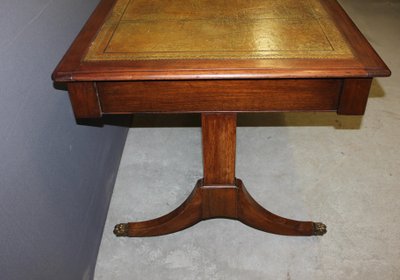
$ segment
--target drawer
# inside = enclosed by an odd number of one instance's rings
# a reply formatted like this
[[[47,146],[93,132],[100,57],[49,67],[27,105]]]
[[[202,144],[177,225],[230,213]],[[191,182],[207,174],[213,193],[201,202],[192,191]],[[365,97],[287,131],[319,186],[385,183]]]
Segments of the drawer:
[[[143,113],[147,112],[156,113],[215,112],[258,112],[301,111],[337,111],[343,81],[339,79],[272,79],[270,80],[208,80],[186,81],[152,81],[146,82],[142,81],[122,82],[97,82],[97,91],[102,112],[107,114],[114,113]]]

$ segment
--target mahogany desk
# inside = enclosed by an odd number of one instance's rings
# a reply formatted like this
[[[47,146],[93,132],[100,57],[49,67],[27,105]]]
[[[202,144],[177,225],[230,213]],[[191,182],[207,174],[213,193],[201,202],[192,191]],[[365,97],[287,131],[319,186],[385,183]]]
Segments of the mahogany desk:
[[[239,220],[245,224],[263,231],[277,234],[299,236],[322,235],[327,231],[323,223],[290,220],[268,212],[251,197],[240,180],[235,177],[236,123],[236,112],[332,111],[346,115],[363,115],[373,77],[391,75],[388,68],[335,0],[186,0],[165,1],[161,0],[102,0],[54,72],[53,80],[67,84],[71,102],[76,118],[100,118],[105,114],[162,113],[200,113],[202,117],[202,134],[204,175],[186,201],[173,212],[154,220],[120,224],[115,227],[114,233],[118,236],[155,236],[179,231],[209,218],[227,218]]]

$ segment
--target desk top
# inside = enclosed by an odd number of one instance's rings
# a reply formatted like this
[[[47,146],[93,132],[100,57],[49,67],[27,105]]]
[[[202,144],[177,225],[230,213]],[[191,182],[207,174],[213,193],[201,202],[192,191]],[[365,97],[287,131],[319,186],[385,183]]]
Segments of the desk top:
[[[387,76],[391,74],[386,66],[335,0],[233,0],[176,0],[172,1],[154,0],[102,0],[93,14],[55,71],[53,77],[56,81],[155,80],[188,79],[308,78],[345,77],[364,77]]]

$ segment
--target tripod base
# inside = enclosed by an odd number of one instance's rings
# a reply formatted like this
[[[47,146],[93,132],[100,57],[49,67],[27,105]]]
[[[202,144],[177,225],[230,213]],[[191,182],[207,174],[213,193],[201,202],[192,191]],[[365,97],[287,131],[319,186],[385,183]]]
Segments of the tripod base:
[[[253,199],[248,192],[240,179],[235,179],[235,185],[229,186],[210,186],[204,185],[203,180],[198,181],[194,190],[184,203],[172,212],[156,219],[140,222],[135,222],[115,225],[114,234],[118,236],[133,237],[139,237],[158,236],[177,232],[192,226],[201,221],[214,218],[225,218],[238,220],[247,225],[265,232],[282,235],[295,236],[302,236],[323,235],[327,232],[325,224],[320,223],[316,223],[309,221],[297,221],[284,218],[274,214],[266,210]]]

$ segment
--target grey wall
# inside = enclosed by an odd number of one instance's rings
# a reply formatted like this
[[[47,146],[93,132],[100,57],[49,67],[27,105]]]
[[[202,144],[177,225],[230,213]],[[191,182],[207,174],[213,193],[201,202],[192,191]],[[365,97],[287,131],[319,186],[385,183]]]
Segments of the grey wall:
[[[52,71],[96,5],[98,0],[0,0],[0,189],[0,278],[5,280],[22,279],[91,279],[116,174],[127,132],[126,128],[110,126],[99,128],[76,125],[66,92],[54,89],[50,77]]]

